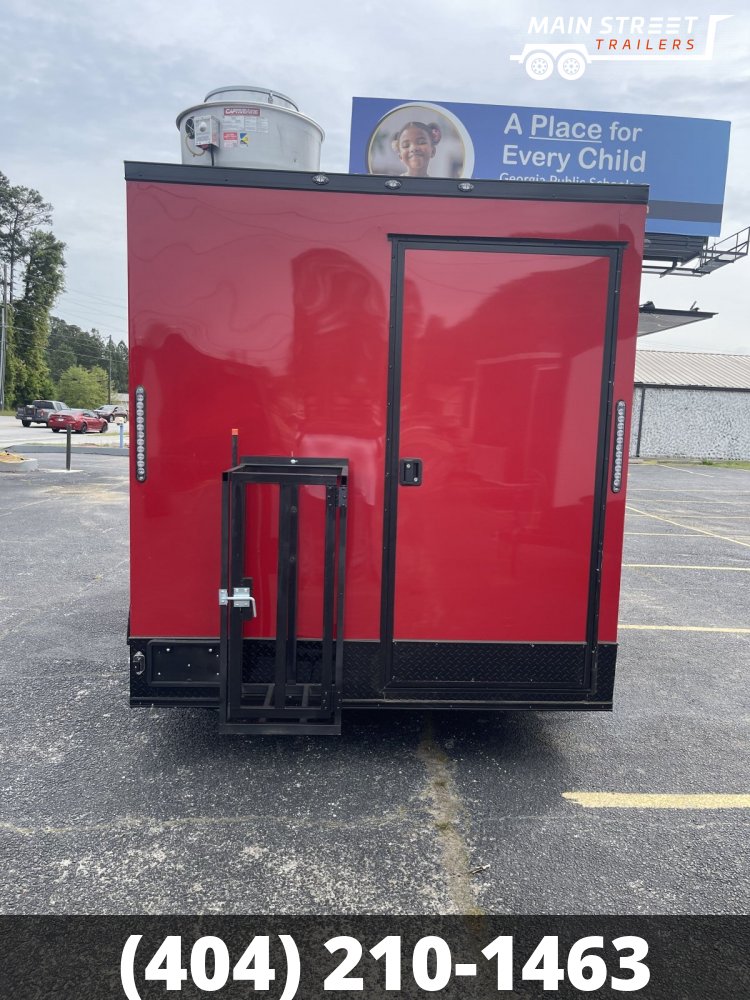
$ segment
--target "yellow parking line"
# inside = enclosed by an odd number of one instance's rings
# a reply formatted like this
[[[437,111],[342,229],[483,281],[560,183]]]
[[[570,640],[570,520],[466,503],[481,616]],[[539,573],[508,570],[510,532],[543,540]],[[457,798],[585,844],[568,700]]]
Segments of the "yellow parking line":
[[[699,533],[738,544],[750,548],[750,543],[718,534],[714,532],[694,526],[685,525],[659,515],[639,510],[630,505],[626,505],[628,510],[637,515],[648,517],[683,528],[688,528]]]
[[[737,634],[750,634],[750,628],[709,627],[703,626],[654,625],[648,625],[630,624],[618,623],[618,630],[674,631],[695,632],[724,633]]]
[[[727,571],[750,572],[750,567],[724,566],[709,566],[693,565],[671,564],[635,564],[623,563],[623,568],[673,569],[699,570],[718,571]]]
[[[697,794],[651,794],[629,793],[573,792],[564,792],[562,797],[586,808],[628,808],[651,809],[700,809],[705,810],[728,809],[743,809],[750,808],[750,794],[715,794],[711,793]]]

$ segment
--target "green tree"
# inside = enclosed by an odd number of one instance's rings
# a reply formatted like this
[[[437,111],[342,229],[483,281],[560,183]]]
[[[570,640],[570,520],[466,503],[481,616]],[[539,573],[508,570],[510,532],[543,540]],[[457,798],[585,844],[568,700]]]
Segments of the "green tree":
[[[6,382],[6,399],[17,404],[33,398],[48,396],[52,391],[52,380],[47,359],[47,345],[49,334],[49,311],[63,284],[64,245],[50,233],[39,231],[30,238],[27,245],[22,297],[16,299],[11,314],[11,333],[8,339]]]
[[[12,305],[15,299],[16,280],[28,260],[35,237],[42,228],[51,225],[52,206],[44,201],[40,193],[35,190],[21,186],[12,186],[5,175],[0,172],[0,261],[8,264],[9,272],[9,299]]]
[[[73,324],[71,324],[53,315],[50,319],[50,333],[47,353],[48,361],[53,378],[59,379],[61,372],[75,364],[88,369],[98,366],[109,368],[108,345],[96,329],[88,332]]]
[[[58,343],[53,343],[51,334],[48,349],[48,362],[52,379],[56,382],[58,381],[63,372],[77,364],[77,358],[75,353],[70,345],[64,342]]]
[[[50,310],[63,285],[64,245],[46,228],[51,223],[51,206],[33,189],[11,185],[6,176],[0,173],[0,262],[7,265],[9,274],[8,289],[10,302],[6,359],[5,397],[8,404],[25,402],[32,398],[48,396],[52,391],[52,381],[47,356]]]
[[[92,409],[102,404],[107,399],[108,373],[98,366],[90,369],[77,365],[71,367],[61,374],[57,387],[58,398],[65,402],[72,407]]]
[[[53,380],[57,381],[65,370],[76,365],[89,369],[99,366],[112,373],[112,393],[123,393],[128,391],[128,349],[126,344],[105,338],[98,330],[85,331],[76,325],[68,323],[59,317],[53,315],[50,320],[50,333],[47,351],[47,359]]]
[[[112,343],[112,370],[113,392],[124,393],[128,392],[129,353],[127,345],[123,342]]]

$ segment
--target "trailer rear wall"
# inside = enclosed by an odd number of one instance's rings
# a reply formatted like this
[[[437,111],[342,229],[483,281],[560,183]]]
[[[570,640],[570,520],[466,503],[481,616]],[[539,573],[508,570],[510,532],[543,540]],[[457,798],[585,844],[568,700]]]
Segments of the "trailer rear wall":
[[[326,643],[342,638],[339,684],[332,676],[329,709],[352,705],[610,708],[612,699],[625,493],[613,491],[613,440],[616,403],[631,401],[646,192],[637,187],[479,182],[463,194],[454,182],[405,178],[393,192],[376,177],[332,177],[322,186],[305,174],[130,164],[128,170],[131,384],[145,393],[146,479],[132,482],[131,654],[143,653],[133,670],[132,702],[219,704],[233,685],[266,684],[266,706],[300,702],[299,684],[318,685]],[[235,542],[242,550],[234,584],[249,579],[258,615],[216,602]],[[341,462],[336,483],[290,481],[282,465],[296,459]],[[332,532],[346,531],[344,560],[327,579],[324,524],[331,504]],[[229,472],[244,457],[282,462],[249,471],[232,502]],[[259,716],[235,719],[278,730],[286,716]],[[293,718],[313,727],[321,718],[298,711]],[[238,430],[239,461],[232,459],[232,429]],[[330,637],[321,621],[330,610],[334,621]],[[288,692],[280,692],[282,660]]]

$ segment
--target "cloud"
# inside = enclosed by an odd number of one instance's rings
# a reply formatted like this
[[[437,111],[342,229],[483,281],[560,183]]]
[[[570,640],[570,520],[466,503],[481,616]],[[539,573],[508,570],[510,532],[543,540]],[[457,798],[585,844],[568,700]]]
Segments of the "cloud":
[[[530,15],[570,13],[569,4],[488,0],[403,0],[399,3],[281,0],[268,4],[221,0],[209,7],[205,3],[143,0],[67,0],[5,0],[4,47],[18,58],[5,58],[0,69],[0,90],[5,116],[0,167],[14,182],[36,187],[55,207],[55,233],[68,245],[67,283],[78,292],[62,299],[57,310],[67,320],[89,326],[97,311],[93,296],[84,310],[87,289],[124,308],[126,299],[123,159],[179,162],[176,115],[217,86],[241,82],[270,86],[290,95],[327,132],[322,159],[326,170],[346,171],[352,95],[522,105],[732,118],[733,126],[726,218],[736,229],[750,221],[750,200],[743,170],[750,153],[746,16],[739,14],[720,28],[717,61],[684,68],[597,63],[576,83],[532,81],[508,56],[524,44]],[[702,305],[722,313],[711,325],[710,344],[733,343],[745,326],[747,265],[744,261],[700,283]],[[664,280],[646,296],[687,306],[697,296],[692,281]],[[585,0],[575,8],[581,15],[602,13],[601,3]],[[617,3],[617,13],[643,14],[642,3]],[[669,2],[660,13],[681,14],[678,3]],[[690,11],[704,15],[710,8],[702,1]]]

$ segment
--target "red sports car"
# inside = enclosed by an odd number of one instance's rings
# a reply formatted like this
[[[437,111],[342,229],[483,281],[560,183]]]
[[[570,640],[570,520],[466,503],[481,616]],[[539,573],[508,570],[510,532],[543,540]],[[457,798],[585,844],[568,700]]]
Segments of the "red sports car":
[[[62,411],[51,414],[48,421],[48,425],[54,433],[58,433],[69,428],[77,433],[86,433],[90,431],[97,431],[103,433],[107,430],[109,425],[107,419],[97,416],[93,411],[81,409],[72,409],[68,411]]]

